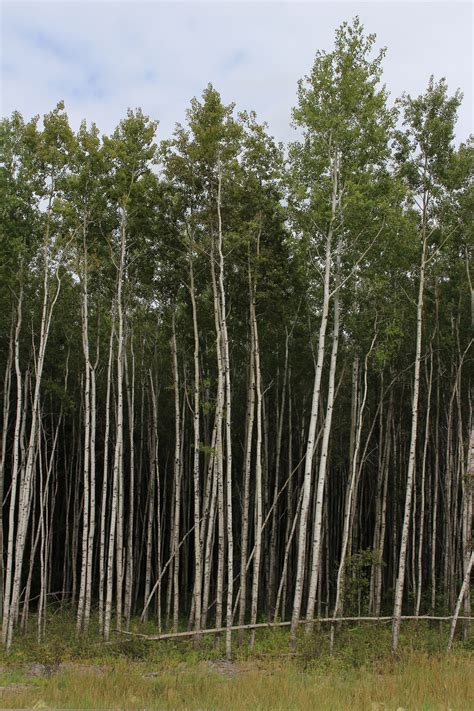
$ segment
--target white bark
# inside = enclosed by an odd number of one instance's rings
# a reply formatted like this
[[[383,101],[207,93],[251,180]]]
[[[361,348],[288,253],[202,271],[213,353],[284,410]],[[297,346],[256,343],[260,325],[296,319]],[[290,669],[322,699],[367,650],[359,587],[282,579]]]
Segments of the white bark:
[[[112,307],[111,326],[108,359],[106,387],[105,416],[104,441],[103,468],[102,493],[101,500],[100,523],[99,573],[99,628],[102,635],[104,632],[105,600],[106,553],[106,523],[109,463],[109,444],[110,422],[110,405],[113,355],[115,334],[115,300]]]
[[[332,199],[332,216],[326,242],[323,301],[319,334],[317,359],[309,426],[306,449],[304,477],[303,484],[303,496],[300,519],[298,544],[296,578],[295,583],[291,628],[291,638],[294,645],[296,635],[296,631],[300,617],[305,571],[307,536],[307,524],[310,502],[312,483],[313,460],[316,430],[319,412],[322,371],[324,358],[326,333],[328,318],[330,294],[330,280],[332,260],[332,245],[338,198],[338,158],[336,153],[332,163],[332,180],[333,184]]]
[[[86,236],[86,218],[84,215],[83,226],[83,243],[82,266],[80,270],[81,292],[82,340],[84,362],[84,384],[83,401],[84,423],[83,466],[83,510],[82,533],[82,547],[80,581],[80,586],[77,615],[77,632],[80,632],[85,624],[84,616],[87,582],[87,577],[89,550],[90,498],[90,471],[91,459],[90,455],[91,423],[91,394],[90,390],[91,372],[91,365],[89,344],[88,269],[88,258]]]
[[[180,518],[181,506],[181,473],[182,469],[181,454],[181,429],[180,410],[179,387],[179,376],[177,356],[177,348],[175,322],[175,313],[173,313],[172,320],[172,339],[171,343],[172,353],[172,362],[174,389],[175,421],[175,442],[174,465],[174,523],[172,535],[173,575],[173,631],[177,632],[178,628],[179,614],[179,562],[180,558],[179,549]]]
[[[193,457],[194,517],[194,577],[195,575],[193,594],[194,618],[194,629],[199,630],[201,623],[202,593],[202,572],[201,549],[200,516],[201,504],[200,481],[200,395],[199,335],[197,316],[197,312],[192,255],[190,255],[189,265],[190,279],[189,288],[192,306],[192,311],[194,342],[194,401],[193,424],[194,444]]]
[[[327,474],[327,463],[334,402],[335,386],[335,378],[339,338],[339,319],[340,313],[339,290],[339,255],[337,261],[336,286],[334,298],[334,321],[327,402],[320,461],[318,473],[318,478],[313,526],[312,556],[311,573],[306,616],[307,620],[313,619],[315,609],[318,578],[320,570],[322,535],[322,520],[325,486]]]
[[[112,493],[107,564],[107,580],[104,621],[104,639],[109,640],[112,612],[114,553],[116,558],[116,618],[117,629],[121,630],[122,594],[122,548],[123,542],[121,533],[123,521],[120,520],[120,493],[122,485],[121,481],[123,476],[123,373],[124,339],[123,287],[125,267],[126,247],[126,217],[125,208],[122,208],[122,215],[120,231],[120,252],[117,277],[116,307],[117,315],[117,353],[116,357],[117,373],[116,435],[115,441],[113,469]]]
[[[2,629],[7,649],[11,646],[13,627],[18,615],[21,587],[22,567],[26,541],[31,501],[31,490],[35,467],[37,438],[37,431],[39,423],[39,414],[40,394],[46,349],[51,325],[52,316],[60,291],[61,282],[56,264],[56,272],[57,286],[53,297],[50,302],[50,222],[51,198],[50,198],[47,227],[44,243],[43,254],[43,298],[40,334],[35,372],[36,377],[31,410],[31,420],[29,438],[22,480],[20,484],[18,519],[15,547],[15,557],[13,583],[6,627]]]
[[[240,574],[240,592],[238,624],[243,625],[245,621],[245,617],[247,593],[247,569],[248,547],[249,516],[250,500],[250,481],[252,450],[252,445],[255,411],[255,374],[254,331],[252,323],[250,325],[250,359],[248,381],[247,408],[246,421],[246,434],[244,460],[244,485],[242,507],[242,520]],[[239,630],[238,640],[240,645],[243,643],[243,630]],[[253,297],[251,283],[250,285],[250,301]]]
[[[24,422],[24,416],[22,400],[23,392],[23,386],[20,365],[19,352],[22,312],[23,289],[21,285],[17,305],[17,312],[14,339],[14,362],[16,381],[16,408],[13,441],[12,468],[10,491],[10,498],[6,566],[6,574],[4,588],[2,626],[2,642],[7,643],[7,630],[10,611],[10,599],[14,557],[15,514],[16,508],[20,458],[20,432],[22,421]],[[27,378],[24,385],[27,386]],[[26,402],[26,391],[25,393],[25,404]]]
[[[129,629],[132,607],[133,584],[134,570],[134,527],[135,505],[135,449],[134,442],[135,428],[134,424],[135,418],[135,358],[133,344],[133,334],[130,338],[131,362],[131,378],[130,378],[127,358],[125,356],[125,374],[127,398],[129,433],[129,468],[128,491],[128,519],[126,553],[126,566],[124,611],[127,629]]]
[[[429,438],[429,426],[431,414],[431,401],[433,373],[433,350],[431,343],[430,348],[430,368],[428,380],[428,386],[427,401],[425,423],[425,432],[423,448],[420,488],[420,521],[418,541],[418,546],[417,567],[418,571],[416,591],[415,614],[419,615],[421,599],[423,576],[423,555],[424,533],[425,505],[425,489],[426,467]]]
[[[457,622],[462,603],[469,586],[471,572],[474,562],[474,551],[472,551],[467,565],[464,578],[457,601],[452,620],[448,645],[448,651],[450,651],[453,643],[455,632]]]
[[[351,465],[351,469],[346,496],[341,552],[338,570],[336,589],[336,597],[334,609],[334,617],[336,617],[342,612],[344,599],[345,570],[350,528],[351,512],[353,508],[353,499],[355,491],[363,422],[363,418],[368,392],[368,359],[374,347],[377,334],[375,333],[368,351],[365,357],[364,368],[364,387],[361,405],[358,409],[354,448]]]
[[[232,492],[232,447],[231,424],[231,384],[229,346],[227,326],[226,297],[224,283],[224,274],[223,233],[221,208],[222,192],[222,166],[219,158],[218,172],[217,214],[218,218],[219,289],[222,339],[222,357],[224,372],[225,400],[225,432],[226,462],[226,500],[227,568],[226,635],[226,657],[231,658],[231,629],[233,618],[232,606],[233,600],[233,527]]]
[[[423,307],[424,285],[427,242],[426,229],[424,229],[422,240],[422,251],[420,267],[420,276],[418,296],[417,311],[416,348],[412,410],[411,436],[404,513],[399,558],[398,572],[395,590],[392,636],[392,648],[395,653],[398,647],[405,577],[406,558],[409,530],[415,466],[418,422],[418,412],[421,354]]]
[[[254,555],[251,603],[251,624],[255,624],[257,615],[260,568],[262,541],[263,505],[262,504],[262,402],[263,398],[261,377],[259,344],[258,331],[255,309],[255,295],[253,295],[251,306],[251,323],[254,333],[254,350],[257,405],[256,414],[256,428],[257,432],[256,449],[255,480],[255,532]],[[251,631],[250,644],[252,646],[254,642],[254,631]]]

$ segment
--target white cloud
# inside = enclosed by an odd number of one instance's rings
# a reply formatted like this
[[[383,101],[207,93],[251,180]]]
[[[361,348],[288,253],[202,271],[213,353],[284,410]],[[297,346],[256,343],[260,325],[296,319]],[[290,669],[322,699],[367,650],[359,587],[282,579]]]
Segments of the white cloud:
[[[379,46],[388,46],[384,78],[393,97],[405,90],[415,95],[424,91],[430,74],[446,76],[451,92],[460,87],[466,94],[458,126],[458,137],[463,140],[471,130],[472,96],[472,63],[466,59],[473,46],[470,3],[400,2],[316,2],[310,3],[288,2],[115,2],[111,0],[80,2],[16,2],[2,3],[2,67],[1,112],[3,116],[18,108],[26,117],[51,110],[60,98],[65,100],[71,123],[76,127],[82,118],[95,121],[103,132],[111,132],[130,107],[141,106],[144,111],[160,121],[160,136],[169,136],[176,121],[183,121],[189,101],[211,81],[220,92],[225,102],[235,101],[239,109],[256,110],[260,119],[269,122],[271,132],[280,140],[291,139],[290,114],[295,101],[297,80],[310,70],[316,49],[331,49],[336,26],[358,13],[369,32],[377,32]]]

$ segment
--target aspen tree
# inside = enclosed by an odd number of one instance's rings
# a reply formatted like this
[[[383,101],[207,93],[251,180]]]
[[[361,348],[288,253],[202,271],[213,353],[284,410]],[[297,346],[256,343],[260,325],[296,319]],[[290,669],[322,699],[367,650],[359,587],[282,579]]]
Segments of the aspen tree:
[[[194,559],[195,580],[193,592],[194,602],[194,626],[195,630],[199,629],[201,622],[202,594],[202,575],[200,518],[201,506],[200,483],[200,386],[199,337],[193,263],[193,256],[191,252],[193,245],[190,244],[189,270],[190,280],[189,289],[192,306],[192,313],[194,344],[193,360],[194,364],[194,398],[193,431],[194,437],[193,450],[194,522]]]
[[[111,312],[111,327],[109,340],[107,373],[106,382],[105,417],[104,442],[103,465],[102,488],[100,514],[100,537],[99,560],[99,626],[101,633],[105,633],[105,610],[106,588],[106,578],[108,559],[106,539],[107,510],[109,463],[109,442],[110,420],[110,411],[112,368],[114,351],[115,331],[115,298],[114,300]]]
[[[289,148],[288,161],[253,113],[238,113],[209,85],[190,105],[185,121],[159,149],[154,142],[156,125],[138,110],[129,112],[109,138],[83,123],[74,137],[61,106],[46,116],[43,129],[16,114],[0,122],[0,349],[1,392],[0,477],[3,502],[3,641],[8,648],[16,626],[47,638],[52,605],[71,615],[80,634],[95,621],[96,604],[101,635],[109,638],[115,625],[124,635],[135,613],[172,637],[183,622],[197,645],[210,625],[218,648],[231,657],[233,632],[253,643],[264,618],[290,628],[290,640],[323,616],[334,632],[346,604],[376,617],[393,607],[395,648],[408,586],[415,613],[426,603],[468,631],[472,511],[472,416],[469,390],[471,278],[470,269],[472,145],[451,146],[458,96],[449,99],[444,83],[431,83],[425,97],[402,99],[403,129],[394,133],[395,115],[380,84],[382,55],[357,19],[337,30],[334,50],[318,53],[310,76],[300,84],[294,118],[302,139]]]
[[[81,293],[82,346],[84,361],[84,428],[83,481],[84,493],[81,558],[80,589],[77,616],[77,632],[89,625],[92,591],[92,571],[94,551],[96,484],[95,478],[96,460],[95,446],[97,413],[96,408],[96,372],[99,355],[99,336],[97,336],[95,363],[92,358],[90,342],[90,302],[91,298],[89,285],[91,268],[89,258],[91,247],[93,229],[103,216],[104,208],[102,177],[101,172],[104,168],[97,128],[93,125],[88,131],[83,121],[74,142],[71,163],[71,170],[66,179],[62,208],[64,223],[77,237],[77,270]]]
[[[175,442],[174,465],[174,512],[172,532],[172,541],[171,554],[173,557],[173,631],[177,632],[178,628],[179,614],[179,566],[180,554],[179,550],[180,530],[181,500],[181,479],[182,475],[181,442],[180,393],[179,373],[178,368],[175,317],[175,312],[172,313],[172,335],[171,342],[174,398],[175,414]]]
[[[249,282],[250,326],[250,347],[248,376],[247,404],[245,438],[244,471],[244,483],[242,509],[241,538],[240,583],[239,615],[238,620],[238,625],[243,627],[245,620],[247,593],[247,570],[249,527],[250,491],[250,484],[252,453],[252,446],[255,412],[255,352],[254,333],[252,313],[254,309],[254,288],[251,277],[249,256],[249,273],[248,278]],[[239,645],[243,644],[243,630],[239,630],[238,637]]]
[[[112,495],[108,542],[108,549],[106,575],[106,588],[104,622],[104,639],[109,640],[112,614],[113,586],[113,572],[114,558],[116,561],[116,600],[117,628],[121,629],[121,610],[122,592],[120,583],[122,574],[122,538],[116,534],[121,530],[122,523],[117,521],[120,515],[119,505],[120,487],[120,481],[123,474],[123,364],[124,342],[124,320],[122,298],[126,251],[126,221],[125,208],[122,208],[120,231],[119,256],[117,279],[116,305],[117,313],[117,352],[116,359],[117,381],[116,430],[112,476]]]
[[[251,302],[251,326],[253,329],[253,334],[255,365],[256,413],[256,428],[257,432],[256,443],[256,456],[255,473],[256,477],[255,494],[255,516],[254,514],[255,528],[254,561],[253,570],[251,604],[251,624],[255,624],[257,615],[259,582],[262,539],[262,525],[263,513],[262,490],[262,402],[263,398],[261,378],[260,351],[257,322],[255,311],[255,292],[253,291]],[[251,631],[250,644],[252,646],[254,642],[254,631]]]
[[[18,616],[23,558],[26,545],[26,539],[31,501],[31,489],[34,472],[39,421],[40,393],[45,356],[54,309],[59,296],[61,284],[61,276],[58,263],[51,265],[53,251],[55,246],[52,219],[52,209],[53,201],[67,158],[68,146],[71,140],[71,134],[66,116],[62,113],[63,105],[59,103],[56,109],[44,118],[44,129],[39,146],[44,157],[49,185],[45,193],[48,203],[44,239],[42,250],[42,289],[43,293],[40,331],[35,372],[35,381],[31,411],[31,421],[23,475],[19,495],[18,523],[16,533],[14,571],[7,619],[2,630],[3,640],[9,650],[12,640],[13,626]],[[51,270],[55,284],[51,287]]]
[[[313,528],[311,573],[309,585],[306,617],[308,621],[313,619],[316,601],[317,584],[320,573],[321,550],[322,544],[322,520],[324,495],[327,473],[327,463],[335,395],[335,377],[339,342],[340,300],[339,288],[340,282],[340,257],[339,254],[336,258],[336,279],[334,301],[334,317],[327,400],[317,484]]]
[[[20,364],[19,347],[19,339],[21,330],[23,289],[21,284],[16,311],[17,312],[14,338],[14,363],[16,379],[16,409],[13,442],[13,456],[10,492],[9,518],[6,566],[6,574],[4,583],[2,631],[2,640],[5,644],[7,638],[3,636],[7,628],[10,604],[10,595],[13,571],[15,516],[20,460],[20,431],[21,425],[24,421],[22,404],[23,400],[23,387],[27,387],[28,379],[27,377],[23,386]]]
[[[127,356],[125,359],[125,378],[127,398],[129,439],[129,465],[128,506],[127,541],[126,550],[126,572],[124,606],[124,611],[127,629],[129,628],[132,609],[133,581],[134,567],[134,527],[135,505],[135,445],[134,441],[135,429],[135,357],[133,345],[133,333],[130,337],[131,363],[131,376],[130,376]]]
[[[84,404],[84,442],[83,465],[84,498],[83,509],[82,553],[77,623],[77,630],[80,631],[84,622],[84,613],[86,593],[89,551],[90,529],[90,521],[92,498],[90,494],[90,488],[92,484],[90,480],[91,456],[90,448],[91,442],[91,363],[89,347],[89,343],[88,268],[86,235],[87,231],[87,218],[84,214],[83,221],[83,261],[81,310],[82,324],[82,341],[85,365]]]
[[[298,542],[297,566],[291,628],[291,636],[294,643],[301,608],[305,576],[308,516],[313,479],[314,441],[320,406],[322,374],[331,289],[331,280],[335,255],[339,253],[342,259],[343,237],[356,228],[363,236],[365,245],[375,226],[370,219],[372,183],[377,182],[378,173],[383,175],[388,151],[388,138],[394,118],[386,108],[386,92],[377,86],[380,80],[383,51],[372,59],[375,35],[364,36],[361,22],[356,18],[351,26],[345,23],[336,31],[335,49],[332,53],[318,52],[310,76],[299,84],[299,104],[293,113],[295,121],[304,131],[302,143],[292,145],[293,181],[296,207],[295,222],[302,234],[309,255],[314,259],[318,249],[324,249],[324,260],[316,258],[323,283],[323,292],[318,306],[319,327],[315,376],[309,428],[307,437],[304,480]],[[321,458],[313,533],[313,558],[307,612],[308,617],[314,609],[318,575],[322,509],[326,467]],[[309,270],[309,294],[313,293],[318,272]],[[352,190],[364,183],[367,189],[366,203],[361,200],[358,187],[353,198]],[[351,208],[353,199],[357,202],[357,212]],[[341,288],[350,275],[341,280]],[[298,201],[303,203],[298,212]]]
[[[357,408],[357,421],[351,463],[351,467],[345,500],[344,519],[342,538],[341,552],[337,577],[336,590],[336,599],[334,607],[334,617],[337,617],[342,611],[344,596],[345,571],[349,537],[350,533],[350,526],[352,521],[351,512],[355,509],[354,501],[361,443],[361,438],[364,412],[367,400],[368,388],[368,359],[373,349],[377,335],[376,330],[371,345],[365,357],[364,364],[364,385],[361,403],[359,408]]]
[[[452,153],[451,143],[456,112],[460,99],[458,95],[451,98],[447,98],[445,82],[441,81],[437,85],[431,78],[426,94],[415,99],[408,97],[404,100],[406,133],[400,137],[402,161],[405,157],[406,175],[414,190],[420,195],[419,236],[421,247],[416,318],[416,343],[410,443],[405,500],[396,585],[395,589],[392,637],[392,648],[395,652],[398,647],[402,609],[406,562],[417,445],[420,372],[422,352],[422,335],[424,304],[425,273],[429,256],[428,251],[433,209],[436,207],[436,188],[442,187],[442,177]],[[447,523],[447,540],[450,541],[449,512]]]
[[[3,524],[3,510],[4,488],[5,463],[6,455],[7,436],[10,416],[10,398],[11,388],[14,341],[14,321],[15,309],[13,309],[12,322],[9,341],[8,353],[5,370],[3,394],[2,435],[0,445],[0,500],[3,504],[0,508],[0,549],[1,553],[0,566],[0,618],[3,614],[4,571],[3,551],[4,549]]]
[[[41,139],[37,127],[38,117],[25,124],[20,112],[14,112],[10,118],[0,121],[0,158],[2,178],[0,192],[0,285],[2,337],[9,345],[2,367],[5,373],[3,395],[3,412],[2,433],[0,441],[0,488],[2,507],[0,515],[0,549],[2,558],[0,562],[0,614],[2,618],[2,635],[8,619],[10,600],[14,551],[13,547],[15,528],[15,509],[17,500],[19,471],[23,457],[21,445],[21,427],[27,415],[26,401],[22,391],[28,380],[27,370],[24,379],[21,371],[20,352],[25,281],[35,284],[37,279],[29,279],[30,261],[34,254],[38,237],[42,230],[41,221],[38,214],[38,194],[45,194],[45,177],[37,158],[38,145]],[[5,493],[10,495],[8,515],[4,517]],[[5,473],[10,474],[10,491],[5,492]],[[10,414],[10,409],[15,402],[15,410]],[[11,398],[13,383],[15,398]],[[6,314],[11,310],[11,321]],[[12,453],[9,461],[8,452]]]
[[[288,370],[288,345],[289,335],[287,331],[285,342],[285,355],[281,405],[277,421],[277,435],[275,465],[275,475],[273,501],[272,505],[273,509],[270,542],[270,561],[269,566],[270,570],[269,587],[268,593],[270,610],[274,606],[277,548],[277,525],[278,515],[277,500],[280,476],[281,449],[286,401]]]

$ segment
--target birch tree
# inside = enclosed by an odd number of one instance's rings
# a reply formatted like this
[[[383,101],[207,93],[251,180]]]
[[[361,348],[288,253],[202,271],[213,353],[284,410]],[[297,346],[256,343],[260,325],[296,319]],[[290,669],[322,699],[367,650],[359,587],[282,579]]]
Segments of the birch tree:
[[[421,251],[419,267],[416,319],[416,336],[410,445],[406,484],[406,491],[400,544],[397,579],[395,588],[392,639],[392,648],[395,652],[398,648],[405,576],[406,561],[417,447],[418,419],[424,304],[424,295],[427,264],[441,247],[429,241],[436,227],[435,219],[437,202],[445,182],[452,153],[453,128],[460,99],[458,94],[451,98],[447,97],[447,88],[443,80],[436,84],[431,78],[426,94],[414,99],[406,97],[403,102],[406,133],[399,136],[402,167],[411,191],[414,209],[418,209],[418,222],[415,237],[420,241]]]
[[[316,427],[320,410],[321,388],[330,298],[342,284],[335,287],[332,278],[336,253],[342,261],[348,245],[354,250],[356,243],[362,254],[374,225],[370,216],[373,205],[371,199],[379,172],[383,174],[389,149],[388,140],[394,117],[386,108],[386,91],[380,87],[382,51],[373,57],[375,35],[364,36],[363,28],[357,17],[352,25],[343,24],[336,34],[335,50],[330,53],[318,52],[311,74],[299,83],[298,97],[299,105],[294,111],[295,124],[303,128],[303,141],[292,146],[292,199],[295,223],[303,245],[311,262],[307,274],[309,292],[314,312],[318,314],[319,326],[310,422],[306,443],[305,468],[298,540],[297,566],[291,630],[294,639],[300,615],[305,577],[308,516],[313,480],[313,465]],[[326,467],[321,465],[318,478],[318,492],[313,525],[313,565],[311,573],[307,616],[313,615],[319,569],[320,525],[326,474]],[[362,184],[368,190],[365,199],[360,201]],[[322,294],[317,290],[322,281]]]

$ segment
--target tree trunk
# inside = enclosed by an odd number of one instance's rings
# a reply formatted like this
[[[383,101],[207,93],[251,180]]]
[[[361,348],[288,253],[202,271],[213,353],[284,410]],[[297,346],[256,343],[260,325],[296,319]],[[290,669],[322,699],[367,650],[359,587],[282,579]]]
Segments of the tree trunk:
[[[422,249],[417,309],[416,347],[412,410],[411,435],[407,479],[406,484],[406,492],[402,531],[399,556],[398,572],[395,590],[392,636],[392,649],[395,653],[398,648],[405,576],[406,558],[409,530],[415,466],[418,420],[418,411],[421,355],[424,284],[427,243],[426,228],[426,222],[424,218],[423,224]],[[426,213],[426,199],[424,211]]]
[[[315,377],[314,383],[309,427],[306,448],[305,464],[303,486],[303,497],[301,509],[298,544],[296,577],[294,594],[291,629],[291,642],[294,646],[296,639],[296,632],[300,617],[305,571],[307,536],[307,524],[311,493],[314,449],[315,436],[319,412],[321,383],[322,372],[325,348],[325,341],[329,309],[330,289],[330,281],[332,258],[332,245],[338,201],[338,182],[339,162],[337,152],[332,161],[331,171],[332,183],[332,205],[331,220],[326,242],[326,247],[324,281],[324,289]]]

